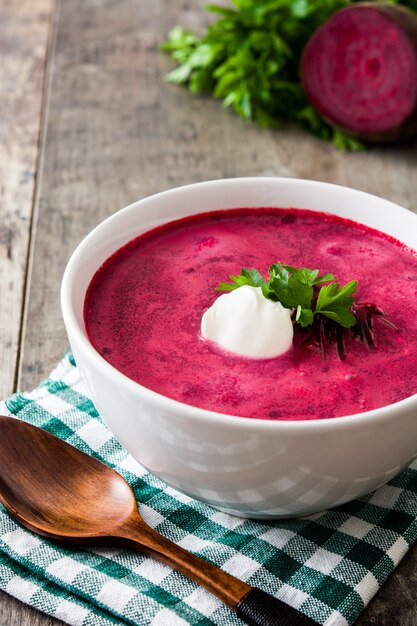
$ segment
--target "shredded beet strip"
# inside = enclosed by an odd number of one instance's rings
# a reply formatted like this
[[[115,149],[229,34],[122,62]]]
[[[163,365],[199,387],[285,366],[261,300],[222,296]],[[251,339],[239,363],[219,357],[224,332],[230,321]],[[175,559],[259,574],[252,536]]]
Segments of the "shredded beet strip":
[[[315,315],[312,326],[303,328],[297,323],[295,323],[295,331],[299,339],[302,343],[318,345],[323,359],[326,357],[326,344],[330,345],[335,343],[340,360],[345,360],[346,354],[344,340],[346,333],[350,332],[366,345],[372,350],[376,349],[373,330],[373,320],[376,318],[386,325],[398,331],[398,328],[386,318],[383,309],[372,303],[356,303],[351,306],[351,311],[356,320],[355,325],[350,328],[344,328],[336,322],[320,314]]]

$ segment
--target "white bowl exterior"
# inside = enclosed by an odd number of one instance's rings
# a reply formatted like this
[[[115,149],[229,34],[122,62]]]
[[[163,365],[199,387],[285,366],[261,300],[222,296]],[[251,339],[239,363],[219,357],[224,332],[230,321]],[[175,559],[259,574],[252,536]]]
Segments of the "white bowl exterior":
[[[179,403],[153,392],[130,380],[110,365],[96,352],[87,339],[83,319],[83,304],[86,290],[94,273],[113,252],[135,236],[157,225],[183,216],[217,209],[247,207],[295,207],[323,211],[347,217],[390,234],[413,248],[417,248],[417,215],[381,198],[354,190],[319,182],[276,178],[246,178],[205,182],[178,188],[144,199],[116,213],[96,228],[78,247],[69,261],[63,280],[61,295],[63,316],[74,357],[98,410],[116,437],[134,458],[162,480],[186,494],[236,515],[258,518],[277,518],[304,515],[343,503],[371,491],[393,477],[417,455],[417,395],[382,409],[347,417],[297,422],[264,421],[218,414]]]

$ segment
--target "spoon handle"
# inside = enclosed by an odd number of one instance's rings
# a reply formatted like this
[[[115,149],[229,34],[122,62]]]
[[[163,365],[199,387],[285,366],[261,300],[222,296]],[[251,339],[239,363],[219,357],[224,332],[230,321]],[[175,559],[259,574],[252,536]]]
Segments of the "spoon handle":
[[[316,622],[283,602],[257,588],[251,586],[172,542],[147,525],[139,516],[134,515],[129,519],[128,523],[119,529],[118,537],[125,546],[136,549],[174,568],[193,580],[216,596],[237,613],[243,621],[251,626],[318,626]]]

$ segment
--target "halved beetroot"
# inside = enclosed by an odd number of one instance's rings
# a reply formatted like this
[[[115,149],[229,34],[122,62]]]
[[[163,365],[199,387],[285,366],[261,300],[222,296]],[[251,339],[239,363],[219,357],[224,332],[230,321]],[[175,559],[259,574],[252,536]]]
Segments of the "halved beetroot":
[[[303,86],[310,102],[329,123],[365,141],[374,142],[390,142],[408,138],[417,133],[417,15],[404,7],[366,2],[356,4],[338,11],[315,32],[305,47],[301,62],[301,73]]]

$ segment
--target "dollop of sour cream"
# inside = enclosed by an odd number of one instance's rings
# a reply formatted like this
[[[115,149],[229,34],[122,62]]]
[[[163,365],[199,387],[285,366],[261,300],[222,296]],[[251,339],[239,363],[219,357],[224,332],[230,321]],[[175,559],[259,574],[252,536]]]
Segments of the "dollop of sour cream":
[[[201,333],[204,338],[213,341],[226,350],[242,356],[261,359],[272,358],[283,354],[291,347],[293,339],[293,325],[291,319],[291,310],[285,308],[278,302],[274,302],[265,298],[260,288],[249,286],[243,286],[218,297],[210,308],[206,310],[202,317],[201,326]]]

